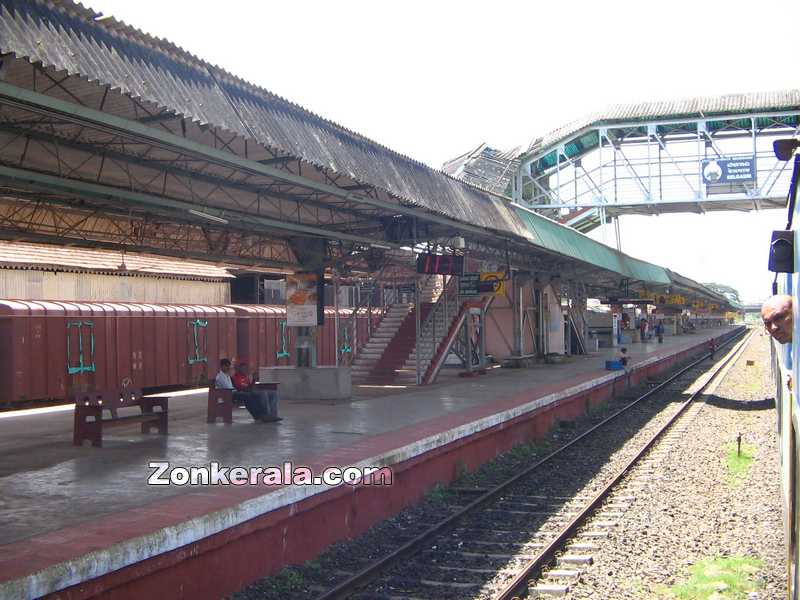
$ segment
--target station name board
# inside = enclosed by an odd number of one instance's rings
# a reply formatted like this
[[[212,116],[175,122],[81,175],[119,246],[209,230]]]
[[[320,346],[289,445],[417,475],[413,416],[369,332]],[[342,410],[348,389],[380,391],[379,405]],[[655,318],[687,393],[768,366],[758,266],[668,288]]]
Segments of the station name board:
[[[651,297],[647,298],[629,297],[631,298],[609,298],[601,301],[601,304],[620,305],[627,304],[640,305],[655,304],[655,298]]]
[[[707,159],[702,161],[701,166],[703,181],[706,185],[737,183],[742,182],[751,182],[756,180],[756,168],[755,159],[751,157],[746,158],[714,159]]]

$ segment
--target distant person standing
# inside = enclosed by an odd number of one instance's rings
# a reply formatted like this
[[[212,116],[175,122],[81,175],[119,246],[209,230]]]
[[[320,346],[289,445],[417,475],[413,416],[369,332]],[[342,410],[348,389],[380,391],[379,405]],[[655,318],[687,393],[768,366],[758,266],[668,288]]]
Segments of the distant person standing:
[[[642,317],[639,323],[639,327],[640,333],[641,341],[643,344],[646,340],[647,324],[648,324],[646,318]]]
[[[658,343],[663,343],[664,329],[663,321],[659,320],[656,326],[655,331],[658,341]]]

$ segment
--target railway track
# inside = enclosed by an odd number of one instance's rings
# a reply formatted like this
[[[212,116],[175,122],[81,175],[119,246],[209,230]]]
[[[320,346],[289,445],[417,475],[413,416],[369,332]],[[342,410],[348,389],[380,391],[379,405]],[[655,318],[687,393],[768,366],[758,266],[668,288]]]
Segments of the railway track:
[[[592,554],[636,498],[636,493],[654,473],[646,464],[633,480],[632,471],[713,380],[741,352],[750,339],[750,333],[710,370],[705,354],[580,435],[512,477],[490,488],[455,489],[451,514],[390,553],[317,596],[317,600],[437,600],[462,599],[511,600],[520,596],[556,597],[565,595],[584,567],[592,562]],[[740,340],[742,333],[727,340],[722,347]]]

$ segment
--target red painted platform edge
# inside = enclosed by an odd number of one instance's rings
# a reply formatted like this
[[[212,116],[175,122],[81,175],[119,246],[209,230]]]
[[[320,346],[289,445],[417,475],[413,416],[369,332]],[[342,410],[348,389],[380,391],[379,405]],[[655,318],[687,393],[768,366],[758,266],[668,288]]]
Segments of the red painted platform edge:
[[[359,535],[377,522],[393,515],[417,501],[434,485],[449,483],[463,472],[473,470],[519,443],[539,440],[548,432],[555,420],[571,420],[612,395],[613,381],[609,381],[534,411],[514,418],[395,465],[393,486],[387,487],[339,487],[276,510],[196,542],[47,596],[52,599],[75,600],[87,598],[135,599],[157,595],[170,598],[210,599],[223,597],[266,575],[275,573],[287,565],[300,563],[316,556],[333,542]],[[702,343],[634,370],[631,377],[634,384],[663,371],[704,347]]]

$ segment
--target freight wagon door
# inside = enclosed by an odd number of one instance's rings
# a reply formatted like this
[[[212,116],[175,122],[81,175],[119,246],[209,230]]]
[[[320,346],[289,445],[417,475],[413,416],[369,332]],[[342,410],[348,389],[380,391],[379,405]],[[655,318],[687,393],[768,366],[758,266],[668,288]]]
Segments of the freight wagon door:
[[[144,361],[144,355],[145,345],[144,340],[146,333],[146,323],[147,318],[141,305],[132,304],[127,306],[130,310],[130,364],[132,384],[135,387],[143,387],[147,385],[145,376]]]
[[[202,386],[208,384],[209,375],[208,354],[208,334],[209,322],[207,316],[200,311],[196,311],[187,319],[185,332],[186,346],[185,358],[188,376],[185,384]]]
[[[94,375],[96,371],[95,325],[94,321],[88,314],[69,314],[66,320],[66,354],[67,370],[71,380],[72,392],[94,390]]]

